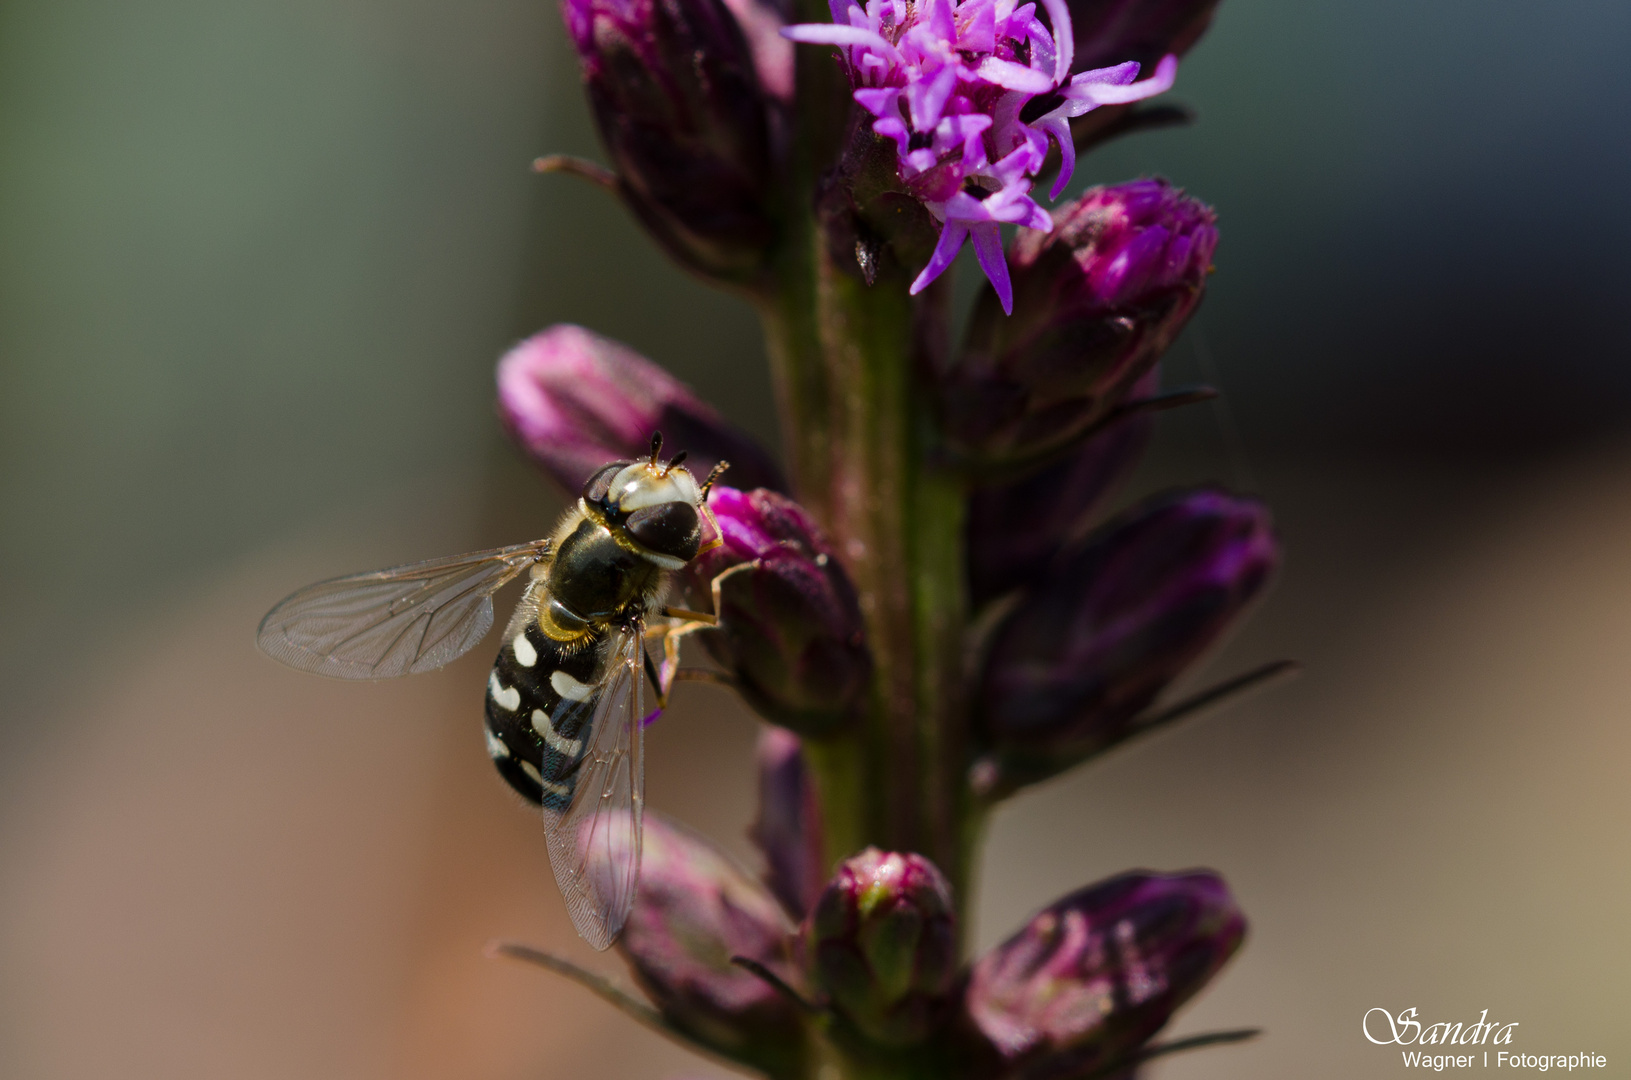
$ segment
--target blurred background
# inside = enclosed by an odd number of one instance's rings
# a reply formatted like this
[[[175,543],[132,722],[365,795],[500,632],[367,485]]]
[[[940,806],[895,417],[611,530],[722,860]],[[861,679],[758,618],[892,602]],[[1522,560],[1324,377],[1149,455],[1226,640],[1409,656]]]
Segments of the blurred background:
[[[548,876],[540,834],[485,762],[479,721],[485,650],[439,673],[393,684],[347,685],[287,673],[253,651],[255,622],[286,591],[322,576],[539,536],[563,502],[500,438],[492,408],[492,363],[511,342],[553,321],[577,321],[643,349],[765,440],[775,439],[759,332],[749,310],[682,277],[600,191],[527,169],[540,152],[598,153],[554,4],[500,0],[286,0],[2,0],[0,26],[0,1075],[32,1078],[721,1077],[719,1069],[633,1027],[571,984],[481,955],[488,938],[521,938],[615,972],[575,941]],[[1210,299],[1167,365],[1169,382],[1219,381],[1228,403],[1168,417],[1141,487],[1216,478],[1269,497],[1290,553],[1278,587],[1202,678],[1289,654],[1308,665],[1302,679],[1014,800],[990,832],[975,937],[987,946],[1060,892],[1132,866],[1219,868],[1253,920],[1246,949],[1171,1030],[1262,1025],[1264,1038],[1152,1068],[1160,1079],[1394,1075],[1399,1059],[1359,1034],[1366,1008],[1521,1022],[1514,1049],[1631,1059],[1631,933],[1624,922],[1631,828],[1631,212],[1631,7],[1618,0],[1393,0],[1349,5],[1227,0],[1172,95],[1199,110],[1199,126],[1115,143],[1079,167],[1079,184],[1163,173],[1219,207],[1223,237]],[[693,686],[650,738],[650,804],[749,854],[754,720],[718,691]]]

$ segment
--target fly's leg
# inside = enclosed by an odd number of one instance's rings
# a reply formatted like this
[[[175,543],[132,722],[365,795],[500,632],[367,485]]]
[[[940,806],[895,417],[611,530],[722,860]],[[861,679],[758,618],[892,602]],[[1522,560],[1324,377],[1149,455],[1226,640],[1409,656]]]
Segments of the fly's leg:
[[[736,683],[729,676],[706,669],[682,669],[680,654],[682,638],[693,632],[718,627],[718,613],[721,609],[720,585],[725,579],[738,572],[756,566],[756,561],[732,567],[715,577],[711,584],[713,614],[674,607],[664,607],[662,615],[678,623],[647,630],[648,636],[661,638],[663,657],[660,663],[654,665],[648,648],[645,659],[646,673],[657,695],[659,710],[665,709],[675,681],[694,681],[734,687]]]
[[[662,613],[665,617],[698,624],[698,628],[703,627],[712,627],[718,625],[718,618],[714,615],[682,608],[670,607],[665,607]]]
[[[690,621],[650,630],[647,634],[661,640],[662,658],[660,662],[653,663],[653,649],[645,649],[645,673],[657,696],[658,711],[666,710],[669,696],[676,681],[719,681],[713,678],[716,673],[695,669],[681,669],[681,643],[684,636],[697,630],[712,628],[717,623],[710,617],[708,622]]]

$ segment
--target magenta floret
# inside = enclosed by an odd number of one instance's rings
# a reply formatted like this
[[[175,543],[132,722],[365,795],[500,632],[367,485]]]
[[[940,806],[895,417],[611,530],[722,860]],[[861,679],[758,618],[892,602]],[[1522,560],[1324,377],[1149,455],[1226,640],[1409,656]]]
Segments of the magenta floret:
[[[1130,103],[1168,90],[1176,74],[1176,57],[1164,56],[1151,79],[1135,82],[1141,65],[1131,62],[1071,75],[1074,46],[1069,12],[1063,0],[1042,0],[1049,21],[1041,20],[1035,3],[1016,6],[1012,0],[931,0],[918,6],[902,0],[871,0],[863,7],[851,0],[832,0],[834,23],[791,26],[782,32],[794,41],[838,46],[846,59],[856,101],[874,117],[873,132],[895,142],[901,178],[942,226],[936,249],[909,289],[914,295],[940,276],[970,238],[981,266],[1008,311],[1013,299],[999,229],[1004,223],[1049,231],[1053,219],[1031,196],[1032,181],[1046,162],[1050,138],[1060,147],[1063,162],[1050,197],[1058,197],[1071,177],[1075,158],[1068,121],[1102,105]],[[1028,121],[1021,117],[1028,104],[1045,95],[1050,108]]]

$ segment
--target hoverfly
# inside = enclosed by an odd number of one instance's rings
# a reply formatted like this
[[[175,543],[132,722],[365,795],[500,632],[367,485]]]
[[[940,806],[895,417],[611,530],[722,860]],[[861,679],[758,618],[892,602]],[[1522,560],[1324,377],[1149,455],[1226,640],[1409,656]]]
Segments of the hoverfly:
[[[633,905],[638,881],[643,800],[643,683],[652,681],[661,711],[678,670],[680,636],[716,621],[712,615],[663,606],[672,577],[702,550],[703,519],[712,527],[711,547],[721,543],[705,497],[726,463],[719,463],[700,487],[677,455],[664,464],[657,433],[648,460],[609,462],[588,480],[577,503],[544,540],[333,579],[300,590],[273,607],[259,626],[258,645],[268,656],[302,671],[349,679],[387,678],[438,669],[473,648],[493,626],[493,594],[525,571],[529,578],[487,682],[486,738],[489,755],[507,783],[542,812],[551,867],[578,933],[597,950],[615,941]],[[655,666],[646,650],[648,636],[661,637],[663,661]]]

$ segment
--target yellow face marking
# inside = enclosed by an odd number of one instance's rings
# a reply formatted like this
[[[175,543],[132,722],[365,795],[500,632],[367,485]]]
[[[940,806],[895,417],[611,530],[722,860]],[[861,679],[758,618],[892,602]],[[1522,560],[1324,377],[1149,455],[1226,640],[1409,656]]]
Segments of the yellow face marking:
[[[700,491],[690,472],[682,467],[669,468],[647,462],[637,462],[626,467],[614,476],[608,490],[609,499],[625,513],[668,502],[688,502],[695,507],[700,501]]]

